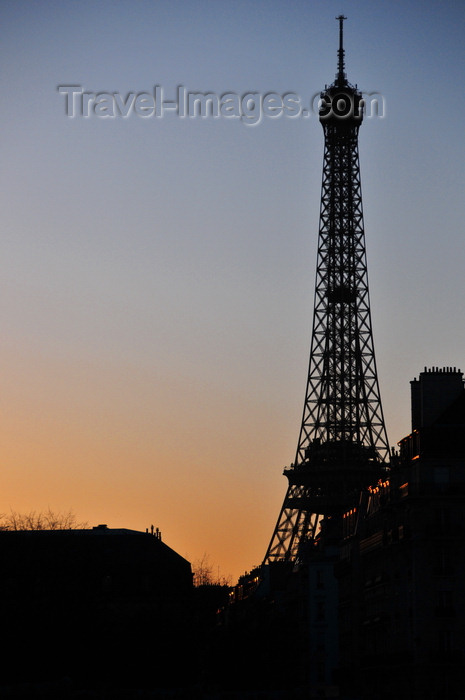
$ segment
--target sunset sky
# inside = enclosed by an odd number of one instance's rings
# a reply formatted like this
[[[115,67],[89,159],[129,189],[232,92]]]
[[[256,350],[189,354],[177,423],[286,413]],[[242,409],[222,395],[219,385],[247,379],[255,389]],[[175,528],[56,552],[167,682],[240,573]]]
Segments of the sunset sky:
[[[426,366],[454,366],[465,370],[465,135],[465,5],[459,2],[333,0],[99,0],[2,0],[0,7],[1,96],[0,377],[0,513],[72,509],[80,521],[143,530],[154,523],[166,543],[192,562],[207,554],[217,573],[234,578],[262,561],[287,487],[281,470],[294,460],[303,404],[311,334],[324,133],[316,117],[265,116],[255,126],[238,117],[179,117],[173,110],[159,116],[68,117],[58,86],[77,85],[89,93],[149,93],[162,86],[166,100],[175,100],[178,85],[192,92],[300,96],[303,105],[335,78],[339,15],[345,13],[346,68],[349,81],[384,98],[384,116],[365,119],[360,132],[360,153],[373,328],[380,387],[390,443],[394,445],[410,431],[410,382]]]

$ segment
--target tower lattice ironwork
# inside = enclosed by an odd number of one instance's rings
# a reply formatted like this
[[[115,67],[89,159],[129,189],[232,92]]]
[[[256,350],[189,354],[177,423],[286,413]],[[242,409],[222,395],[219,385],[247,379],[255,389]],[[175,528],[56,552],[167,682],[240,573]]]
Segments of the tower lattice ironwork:
[[[384,420],[378,382],[372,332],[365,245],[357,134],[363,118],[362,94],[346,80],[343,41],[343,15],[339,19],[338,69],[335,81],[320,94],[320,117],[325,140],[313,326],[308,376],[301,429],[294,463],[284,471],[289,483],[284,502],[263,563],[298,560],[305,546],[317,538],[322,519],[335,519],[347,506],[352,494],[377,481],[388,467],[389,447]]]

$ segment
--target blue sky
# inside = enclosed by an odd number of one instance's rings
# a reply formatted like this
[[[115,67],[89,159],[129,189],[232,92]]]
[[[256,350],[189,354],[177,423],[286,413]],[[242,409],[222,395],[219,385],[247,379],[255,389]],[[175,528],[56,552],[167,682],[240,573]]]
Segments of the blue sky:
[[[324,134],[316,118],[265,118],[253,127],[233,118],[182,119],[172,112],[161,118],[67,118],[58,85],[77,85],[90,92],[150,92],[159,84],[171,100],[179,84],[192,92],[298,94],[305,103],[335,78],[338,29],[334,16],[345,13],[346,74],[364,92],[379,92],[385,100],[385,117],[365,119],[360,132],[360,153],[374,341],[388,435],[393,445],[410,430],[409,382],[427,365],[465,367],[464,236],[465,99],[463,91],[465,8],[457,2],[271,1],[46,1],[39,3],[3,1],[0,8],[2,187],[0,384],[2,400],[3,511],[73,508],[81,519],[140,529],[156,524],[180,553],[194,559],[207,552],[223,571],[235,575],[261,561],[287,486],[281,470],[294,459],[304,396],[311,328]]]

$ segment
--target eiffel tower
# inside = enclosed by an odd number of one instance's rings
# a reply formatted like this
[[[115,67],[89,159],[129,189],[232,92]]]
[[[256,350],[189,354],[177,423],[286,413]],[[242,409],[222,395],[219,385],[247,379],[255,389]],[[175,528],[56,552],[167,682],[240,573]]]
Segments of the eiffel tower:
[[[358,148],[358,132],[363,119],[363,98],[357,87],[348,82],[345,71],[345,54],[343,46],[343,23],[345,16],[336,17],[339,22],[338,68],[334,82],[321,93],[319,117],[325,138],[313,325],[308,375],[302,421],[295,460],[284,472],[288,480],[287,493],[263,564],[279,561],[296,562],[320,536],[322,523],[336,522],[360,490],[378,481],[388,470],[389,450],[378,383],[371,323]]]

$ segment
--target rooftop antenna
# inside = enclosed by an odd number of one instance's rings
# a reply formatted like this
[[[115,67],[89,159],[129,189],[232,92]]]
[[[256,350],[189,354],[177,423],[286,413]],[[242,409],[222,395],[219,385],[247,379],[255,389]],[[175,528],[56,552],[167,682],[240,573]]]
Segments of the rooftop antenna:
[[[339,21],[339,38],[338,61],[338,68],[337,81],[340,86],[345,83],[346,78],[344,70],[345,66],[344,62],[344,58],[345,54],[343,46],[343,21],[347,18],[342,14],[335,18]]]

